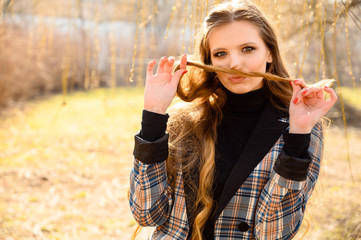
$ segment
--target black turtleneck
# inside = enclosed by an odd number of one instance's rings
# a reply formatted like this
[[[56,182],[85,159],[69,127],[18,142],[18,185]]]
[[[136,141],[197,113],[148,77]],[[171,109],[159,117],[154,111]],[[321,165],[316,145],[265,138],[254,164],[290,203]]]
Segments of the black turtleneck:
[[[268,97],[265,87],[257,90],[243,94],[235,94],[226,89],[225,90],[227,96],[227,100],[223,110],[223,119],[217,130],[216,152],[216,156],[215,160],[216,164],[215,185],[214,197],[218,204],[218,202],[224,185],[230,173],[242,152],[251,134]]]

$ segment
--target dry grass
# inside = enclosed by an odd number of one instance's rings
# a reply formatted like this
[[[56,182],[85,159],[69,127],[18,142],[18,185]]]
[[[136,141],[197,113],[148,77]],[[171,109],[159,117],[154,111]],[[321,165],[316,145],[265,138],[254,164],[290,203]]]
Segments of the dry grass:
[[[0,123],[0,240],[21,239],[129,239],[136,225],[130,213],[127,201],[128,177],[132,162],[133,135],[140,128],[142,100],[142,89],[127,88],[112,91],[101,89],[86,93],[76,93],[68,97],[66,106],[61,105],[63,100],[61,96],[55,96],[42,101],[29,102],[21,107],[9,109],[1,115]],[[360,201],[361,193],[357,185],[361,180],[361,171],[360,130],[350,130],[349,137],[352,160],[354,183],[352,183],[346,159],[346,149],[342,131],[334,128],[327,132],[326,151],[322,171],[316,191],[308,205],[306,217],[312,226],[304,239],[360,239],[361,211]],[[295,239],[299,239],[306,228],[305,223]],[[143,230],[143,237],[150,231]]]
[[[128,177],[132,161],[131,151],[133,134],[140,127],[141,103],[141,89],[121,89],[114,92],[100,90],[90,93],[77,93],[70,97],[66,106],[62,106],[62,96],[53,97],[45,101],[26,104],[24,109],[9,109],[1,119],[0,144],[0,239],[128,239],[135,223],[132,219],[127,202]]]

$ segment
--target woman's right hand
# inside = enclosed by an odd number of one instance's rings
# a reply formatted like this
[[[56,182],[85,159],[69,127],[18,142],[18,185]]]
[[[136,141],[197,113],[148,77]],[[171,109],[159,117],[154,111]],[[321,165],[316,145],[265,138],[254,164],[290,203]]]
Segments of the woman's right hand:
[[[172,58],[163,57],[161,58],[155,75],[153,75],[153,69],[156,63],[156,60],[152,60],[152,61],[148,63],[144,97],[144,108],[145,110],[162,114],[165,114],[175,95],[179,81],[183,74],[187,72],[186,68],[187,60],[187,56],[183,55],[181,59],[180,68],[172,76],[172,71],[175,60]]]

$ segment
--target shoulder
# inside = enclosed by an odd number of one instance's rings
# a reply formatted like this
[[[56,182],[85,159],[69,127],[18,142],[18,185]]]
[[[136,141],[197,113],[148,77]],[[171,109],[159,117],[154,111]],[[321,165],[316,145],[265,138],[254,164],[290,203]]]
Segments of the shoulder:
[[[182,125],[182,128],[188,128],[193,126],[196,122],[200,115],[201,110],[200,107],[196,104],[192,103],[188,103],[180,100],[177,100],[169,109],[169,116],[170,114],[169,123],[169,127],[172,128],[176,128],[180,126],[178,125]]]
[[[167,131],[169,135],[169,145],[170,155],[178,158],[178,161],[184,162],[191,158],[190,156],[199,156],[201,147],[199,139],[196,134],[198,121],[199,117],[199,108],[196,104],[184,102],[175,102],[169,110],[170,117],[168,122]]]
[[[173,143],[184,144],[184,140],[194,141],[195,136],[195,132],[197,128],[198,120],[200,116],[200,109],[196,104],[179,101],[176,101],[169,109],[169,114],[170,116],[168,121],[167,132],[169,133],[170,141]]]

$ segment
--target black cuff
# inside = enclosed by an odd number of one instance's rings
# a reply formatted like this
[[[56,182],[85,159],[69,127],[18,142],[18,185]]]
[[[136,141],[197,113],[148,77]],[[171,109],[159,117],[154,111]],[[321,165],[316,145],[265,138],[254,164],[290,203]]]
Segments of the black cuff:
[[[166,114],[165,115],[152,112],[145,110],[143,110],[141,128],[140,137],[147,141],[151,142],[156,140],[159,139],[165,135],[165,133],[167,125],[167,121],[170,115]]]
[[[154,163],[161,162],[167,159],[168,155],[168,140],[169,136],[170,135],[166,134],[164,136],[157,140],[152,142],[147,141],[141,138],[139,133],[135,135],[135,144],[133,154],[136,159],[146,164],[150,164]]]
[[[297,134],[289,133],[288,131],[284,131],[283,136],[285,144],[284,143],[283,149],[288,155],[293,157],[300,158],[307,158],[308,154],[308,150],[310,141],[310,135],[312,134]]]
[[[299,158],[293,157],[289,155],[282,149],[275,163],[274,168],[275,171],[284,178],[296,181],[302,181],[306,180],[309,166],[311,162],[311,158],[309,154],[307,152],[307,157],[305,158]]]

